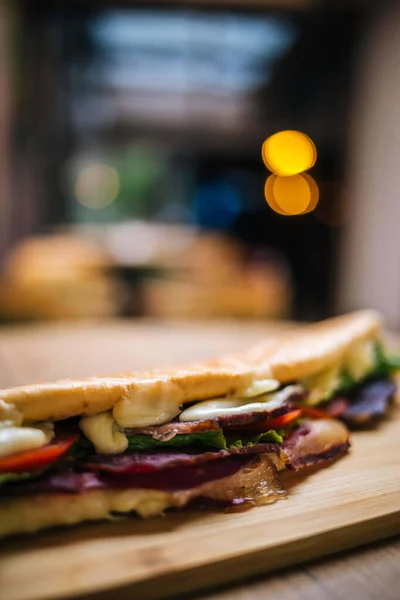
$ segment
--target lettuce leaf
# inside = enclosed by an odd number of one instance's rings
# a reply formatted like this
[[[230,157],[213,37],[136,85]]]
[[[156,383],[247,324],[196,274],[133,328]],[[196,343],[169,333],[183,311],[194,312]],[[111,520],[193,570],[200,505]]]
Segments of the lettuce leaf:
[[[272,430],[250,437],[225,436],[222,429],[219,429],[214,431],[199,433],[175,435],[171,440],[165,441],[161,441],[153,438],[149,435],[141,434],[132,435],[128,437],[128,449],[132,451],[150,451],[156,449],[187,448],[189,447],[209,449],[228,449],[232,447],[240,448],[259,443],[282,443],[283,439],[283,435],[279,431]],[[88,456],[96,452],[91,442],[86,438],[82,436],[72,448],[71,454],[74,458],[79,460],[83,460]]]
[[[149,435],[141,434],[132,435],[128,437],[128,449],[131,450],[140,451],[152,449],[173,448],[178,448],[192,446],[196,447],[201,446],[217,448],[226,448],[226,441],[221,429],[214,431],[201,433],[185,434],[176,435],[171,439],[167,441],[161,441],[153,438]]]
[[[283,439],[282,433],[274,430],[269,430],[268,432],[262,433],[252,437],[240,439],[241,438],[234,438],[230,436],[226,437],[227,448],[235,447],[240,448],[247,446],[251,446],[260,443],[282,443]]]
[[[342,393],[348,391],[356,385],[356,380],[352,377],[351,376],[348,371],[344,370],[343,369],[340,375],[341,382],[340,387],[338,391]]]
[[[94,454],[95,452],[94,446],[91,441],[82,434],[75,443],[70,450],[70,456],[74,459],[80,460],[85,458],[90,455]]]
[[[273,430],[248,438],[241,438],[224,435],[222,429],[214,431],[180,435],[176,435],[170,440],[163,442],[152,438],[151,436],[142,434],[133,435],[128,438],[129,444],[128,448],[131,450],[144,450],[168,448],[197,447],[224,449],[228,449],[233,446],[238,448],[259,443],[280,443],[284,440],[281,434]]]
[[[27,479],[31,479],[37,476],[38,475],[37,471],[36,473],[8,473],[0,474],[0,487],[5,484],[14,482],[18,482]]]
[[[374,370],[369,376],[388,376],[392,375],[396,371],[400,369],[400,352],[388,354],[385,350],[383,346],[380,342],[376,342],[375,346],[376,366]]]

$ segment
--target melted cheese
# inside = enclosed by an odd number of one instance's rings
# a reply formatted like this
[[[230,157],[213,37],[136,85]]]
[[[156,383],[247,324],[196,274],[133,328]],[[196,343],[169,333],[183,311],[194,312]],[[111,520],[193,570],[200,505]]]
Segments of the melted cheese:
[[[365,377],[374,369],[376,362],[376,358],[374,344],[372,341],[367,341],[359,344],[352,349],[345,358],[343,364],[344,369],[346,369],[351,377],[356,381],[357,381]]]
[[[291,395],[302,389],[300,386],[288,386],[278,392],[268,394],[258,397],[256,402],[252,401],[247,398],[217,398],[196,403],[182,412],[179,416],[179,421],[194,421],[207,418],[217,418],[223,416],[230,416],[252,412],[261,412],[273,410],[280,407]]]
[[[304,386],[309,392],[307,399],[307,404],[314,405],[319,403],[331,397],[336,390],[340,387],[341,381],[341,366],[340,363],[328,369],[304,380],[302,382]]]
[[[12,426],[19,426],[22,424],[23,418],[22,414],[17,410],[13,404],[7,403],[0,399],[0,428]]]
[[[49,442],[52,436],[48,433],[39,428],[6,426],[8,427],[0,427],[0,458],[28,450],[32,450],[45,445]]]
[[[130,389],[121,400],[117,402],[112,411],[113,416],[119,426],[123,428],[135,428],[163,424],[170,421],[179,414],[183,396],[182,389],[167,378],[164,380],[150,381],[142,381],[139,388]]]
[[[331,367],[321,372],[302,381],[302,383],[310,392],[307,400],[307,404],[315,405],[332,397],[335,392],[339,390],[342,384],[342,379],[341,375],[343,370],[347,371],[355,382],[359,381],[368,375],[374,368],[376,363],[376,359],[373,341],[369,340],[360,343],[353,347],[342,360]]]
[[[97,453],[102,454],[117,454],[125,451],[128,446],[128,440],[125,434],[118,430],[115,420],[110,412],[107,412],[88,417],[84,417],[80,419],[79,424],[80,428],[86,436],[93,444]]]
[[[11,534],[26,532],[35,532],[46,527],[65,524],[71,525],[83,521],[105,519],[116,520],[114,513],[127,513],[134,511],[145,518],[161,514],[170,506],[182,505],[186,499],[187,492],[178,492],[174,493],[155,490],[130,489],[126,490],[94,490],[79,494],[58,494],[30,495],[26,497],[6,498],[0,499],[0,537]]]

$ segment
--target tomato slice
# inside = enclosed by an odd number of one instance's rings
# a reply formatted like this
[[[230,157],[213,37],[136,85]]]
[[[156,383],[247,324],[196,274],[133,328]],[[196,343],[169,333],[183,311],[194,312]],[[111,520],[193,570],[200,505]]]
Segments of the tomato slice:
[[[0,473],[22,473],[36,471],[48,466],[64,455],[71,447],[75,443],[79,436],[75,435],[49,444],[39,448],[22,452],[0,459]]]
[[[235,435],[249,435],[267,432],[268,430],[280,429],[284,427],[301,416],[303,410],[299,408],[291,411],[279,417],[253,422],[241,427],[227,427],[223,429],[228,433]]]
[[[284,427],[293,421],[299,418],[302,414],[302,409],[295,409],[281,416],[272,419],[268,419],[263,422],[263,427],[264,427],[263,431],[267,431],[273,429],[280,429]]]
[[[302,412],[304,416],[312,418],[320,419],[324,419],[331,418],[332,415],[331,415],[324,411],[316,408],[310,407],[302,407]]]

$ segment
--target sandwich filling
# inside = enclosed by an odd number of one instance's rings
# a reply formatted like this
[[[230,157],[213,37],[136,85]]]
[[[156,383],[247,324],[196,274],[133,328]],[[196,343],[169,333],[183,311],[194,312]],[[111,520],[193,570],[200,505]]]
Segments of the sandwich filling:
[[[351,427],[369,425],[387,413],[395,397],[396,387],[392,379],[393,375],[400,367],[400,356],[395,354],[389,355],[378,340],[371,340],[360,343],[347,354],[342,361],[323,372],[304,380],[303,384],[308,391],[305,403],[306,407],[316,407],[320,408],[329,415],[340,418]]]
[[[275,379],[259,379],[237,391],[234,395],[197,401],[174,409],[165,402],[164,407],[153,419],[151,412],[137,414],[128,419],[122,409],[106,411],[93,415],[63,419],[56,422],[25,423],[12,404],[0,402],[0,494],[7,502],[34,495],[38,497],[46,494],[67,495],[127,490],[150,490],[164,493],[169,499],[166,505],[157,504],[160,513],[166,506],[182,506],[192,500],[214,502],[228,507],[270,503],[286,496],[277,472],[285,468],[295,470],[322,461],[342,456],[349,449],[349,435],[345,425],[333,417],[338,417],[350,424],[363,424],[385,413],[396,392],[391,376],[400,365],[398,357],[389,357],[377,341],[363,341],[329,369],[285,386]],[[147,516],[145,508],[136,511]]]

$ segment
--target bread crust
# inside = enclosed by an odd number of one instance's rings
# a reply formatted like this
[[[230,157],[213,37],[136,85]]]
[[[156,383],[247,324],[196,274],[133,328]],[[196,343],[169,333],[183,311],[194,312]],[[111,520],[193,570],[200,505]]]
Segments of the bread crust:
[[[329,367],[338,361],[358,343],[370,339],[375,339],[380,335],[381,321],[379,313],[371,310],[364,310],[351,313],[312,324],[301,326],[283,333],[271,343],[262,343],[250,349],[247,354],[248,361],[256,363],[264,360],[268,362],[271,375],[282,383],[299,380],[313,375]]]
[[[91,415],[113,409],[117,403],[140,394],[146,394],[146,402],[156,403],[162,393],[164,402],[175,405],[239,392],[254,381],[273,378],[283,383],[294,381],[310,376],[332,365],[360,341],[375,338],[379,335],[380,319],[376,311],[360,311],[313,324],[301,326],[259,344],[240,355],[225,356],[203,363],[197,363],[184,367],[128,373],[115,376],[90,378],[78,380],[62,380],[51,383],[40,383],[0,390],[0,399],[15,406],[23,415],[25,421],[52,421],[79,415]]]

